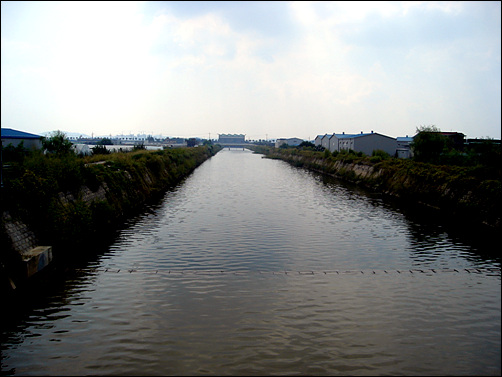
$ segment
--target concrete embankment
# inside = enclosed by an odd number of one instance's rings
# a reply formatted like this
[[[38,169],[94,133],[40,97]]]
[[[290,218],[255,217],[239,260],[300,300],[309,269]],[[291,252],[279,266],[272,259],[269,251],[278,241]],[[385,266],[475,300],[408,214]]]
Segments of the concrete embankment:
[[[65,159],[49,158],[42,155],[22,163],[14,164],[4,177],[5,186],[2,190],[1,237],[1,249],[0,253],[2,288],[11,289],[23,284],[30,277],[49,265],[53,259],[65,260],[79,254],[91,253],[120,228],[126,219],[141,210],[147,202],[158,199],[168,189],[189,175],[194,169],[222,149],[217,146],[203,146],[196,148],[188,148],[153,152],[149,151],[103,156],[103,160],[85,162],[74,157]]]
[[[434,208],[446,215],[452,220],[465,222],[465,224],[480,225],[485,228],[496,230],[501,229],[502,199],[501,181],[493,171],[488,172],[482,167],[470,167],[440,166],[399,159],[392,159],[376,162],[367,157],[359,158],[355,156],[347,156],[343,158],[326,157],[319,153],[303,153],[299,151],[286,151],[267,152],[265,157],[280,159],[296,166],[305,168],[342,179],[411,204],[418,204]]]

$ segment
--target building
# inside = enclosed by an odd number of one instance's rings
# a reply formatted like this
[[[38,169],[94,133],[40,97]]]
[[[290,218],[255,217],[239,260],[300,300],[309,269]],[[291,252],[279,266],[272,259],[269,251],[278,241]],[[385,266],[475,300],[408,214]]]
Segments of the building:
[[[88,144],[73,143],[73,149],[76,154],[81,155],[91,155],[92,153],[92,151]]]
[[[492,146],[500,148],[501,144],[501,140],[499,139],[480,139],[474,138],[476,139],[467,139],[465,143],[465,147],[468,149],[477,151],[479,149],[481,150],[486,148],[487,147],[492,147]]]
[[[245,135],[243,134],[219,134],[219,137],[218,142],[224,144],[241,144],[245,143]]]
[[[325,136],[323,135],[317,135],[314,141],[314,144],[317,148],[317,146],[322,146],[322,138]]]
[[[451,147],[458,151],[463,151],[464,149],[465,140],[465,136],[463,133],[455,132],[441,132],[441,136],[442,135],[449,139]]]
[[[162,143],[164,148],[169,148],[186,147],[187,145],[187,140],[183,138],[171,138],[167,137],[169,138],[164,139]]]
[[[474,153],[479,155],[490,156],[494,156],[489,158],[493,158],[496,153],[500,155],[501,149],[501,139],[467,139],[464,147],[464,151],[468,153]]]
[[[295,138],[281,138],[276,140],[275,145],[276,148],[279,148],[280,146],[285,144],[289,146],[297,146],[301,144],[304,140],[303,139]]]
[[[343,134],[334,134],[329,137],[328,149],[332,152],[334,151],[351,150],[363,153],[370,156],[374,150],[382,150],[392,156],[395,155],[397,146],[395,138],[372,132],[371,133],[349,134],[341,133]]]
[[[409,158],[413,157],[413,152],[411,148],[411,144],[413,140],[413,137],[409,137],[407,134],[406,137],[397,137],[396,140],[397,145],[396,146],[396,157],[401,158]]]
[[[320,145],[326,149],[329,149],[329,145],[330,139],[334,134],[325,134],[321,139],[321,143]]]
[[[19,144],[23,143],[23,147],[27,149],[42,149],[42,136],[25,132],[12,129],[8,128],[1,128],[1,136],[2,148],[12,145],[13,147],[17,147]]]

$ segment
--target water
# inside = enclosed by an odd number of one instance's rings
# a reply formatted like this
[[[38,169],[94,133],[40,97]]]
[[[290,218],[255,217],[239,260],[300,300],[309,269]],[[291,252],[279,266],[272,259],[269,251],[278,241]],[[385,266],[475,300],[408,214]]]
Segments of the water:
[[[83,266],[46,286],[39,287],[12,321],[2,327],[2,374],[32,375],[383,375],[501,375],[500,262],[476,233],[458,235],[439,220],[396,208],[386,200],[275,160],[267,160],[248,151],[224,150],[203,164],[192,175],[125,227],[111,246]]]

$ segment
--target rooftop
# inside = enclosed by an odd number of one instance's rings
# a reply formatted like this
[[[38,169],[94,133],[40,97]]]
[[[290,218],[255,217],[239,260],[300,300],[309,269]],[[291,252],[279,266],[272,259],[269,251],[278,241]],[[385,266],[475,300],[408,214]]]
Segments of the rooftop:
[[[42,136],[12,129],[8,128],[1,128],[1,138],[8,139],[40,139]]]

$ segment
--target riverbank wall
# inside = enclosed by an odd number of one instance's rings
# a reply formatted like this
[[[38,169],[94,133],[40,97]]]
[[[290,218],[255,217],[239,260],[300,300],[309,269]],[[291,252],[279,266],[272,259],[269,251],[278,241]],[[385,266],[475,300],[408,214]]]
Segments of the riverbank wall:
[[[262,153],[265,157],[283,160],[295,166],[304,168],[351,182],[368,189],[413,205],[425,206],[435,209],[453,221],[475,226],[479,225],[483,228],[490,230],[501,230],[502,201],[502,187],[500,177],[500,171],[496,171],[479,166],[475,167],[441,166],[417,162],[411,160],[390,158],[385,159],[349,154],[336,157],[319,152],[305,151],[294,149],[262,149],[255,150],[256,153]]]
[[[200,146],[195,148],[180,148],[161,151],[141,151],[98,156],[84,160],[75,156],[60,158],[40,155],[14,163],[4,171],[2,194],[1,232],[1,263],[2,287],[14,288],[25,281],[34,272],[28,268],[36,262],[43,268],[47,263],[48,259],[66,259],[93,252],[114,235],[127,219],[142,210],[147,203],[160,199],[167,189],[177,184],[192,173],[194,169],[221,150],[220,146]],[[45,254],[28,260],[41,245],[46,245]],[[43,258],[45,265],[38,262]]]

